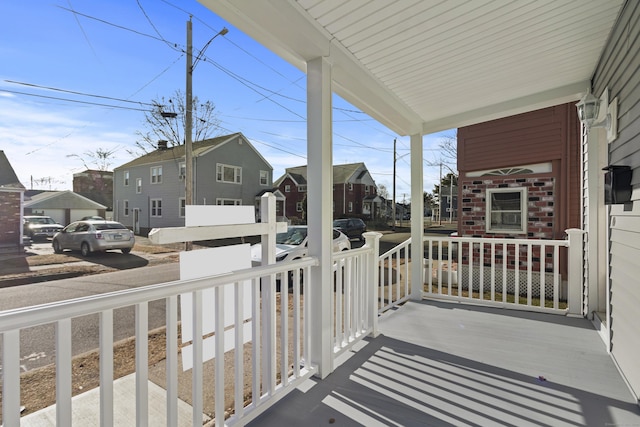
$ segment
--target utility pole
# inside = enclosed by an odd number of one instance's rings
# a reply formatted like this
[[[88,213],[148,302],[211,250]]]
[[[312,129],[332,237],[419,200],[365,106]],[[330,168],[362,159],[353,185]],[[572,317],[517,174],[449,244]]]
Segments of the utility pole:
[[[397,141],[395,137],[394,139],[393,162],[393,184],[392,207],[392,218],[393,222],[392,229],[394,232],[396,229],[396,161],[397,163],[396,145]]]
[[[193,124],[192,113],[193,102],[192,97],[192,82],[193,72],[198,62],[203,56],[205,51],[211,42],[219,35],[223,36],[228,33],[228,29],[225,27],[207,42],[194,61],[193,59],[192,26],[191,15],[187,23],[186,81],[185,129],[185,205],[194,205],[193,194],[194,181],[193,170],[192,139],[192,128]],[[185,250],[189,252],[192,248],[192,242],[185,242]]]
[[[439,225],[442,225],[442,215],[441,217],[442,211],[442,162],[440,162],[439,175],[438,193],[439,205],[438,213],[439,221]]]
[[[193,48],[192,43],[192,23],[191,16],[187,22],[187,42],[186,65],[186,93],[185,116],[185,206],[185,210],[187,205],[193,205],[193,174],[192,151],[192,73],[193,75],[192,52]],[[185,242],[185,251],[192,251],[192,242]]]

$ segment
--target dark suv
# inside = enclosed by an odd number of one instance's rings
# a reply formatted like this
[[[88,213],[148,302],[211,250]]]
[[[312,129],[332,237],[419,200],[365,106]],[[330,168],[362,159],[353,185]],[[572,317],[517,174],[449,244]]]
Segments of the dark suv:
[[[23,230],[24,234],[32,239],[52,237],[57,232],[63,229],[63,225],[57,223],[50,216],[24,216]]]
[[[366,230],[366,225],[362,219],[356,218],[347,218],[345,219],[337,219],[333,221],[333,227],[337,229],[350,238],[357,238],[361,241],[363,241],[363,237],[362,235]]]

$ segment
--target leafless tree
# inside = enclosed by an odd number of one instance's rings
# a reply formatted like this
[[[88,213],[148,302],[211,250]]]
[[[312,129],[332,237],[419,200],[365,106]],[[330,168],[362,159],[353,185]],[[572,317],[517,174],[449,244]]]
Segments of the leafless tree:
[[[389,198],[389,193],[385,185],[383,184],[379,184],[377,187],[377,194],[385,200]]]
[[[111,149],[98,148],[93,151],[85,151],[82,155],[74,154],[67,155],[66,157],[79,159],[87,170],[92,169],[102,171],[108,171],[112,163],[112,157],[119,148]]]
[[[151,102],[154,106],[150,112],[145,112],[144,126],[147,130],[135,132],[139,138],[135,143],[135,148],[127,151],[134,156],[150,152],[156,149],[158,140],[166,140],[168,148],[184,144],[185,138],[184,134],[185,126],[186,100],[184,95],[180,90],[176,90],[173,96],[168,98],[162,97]],[[192,126],[192,141],[200,141],[218,135],[220,122],[215,105],[210,101],[200,102],[198,97],[194,95],[192,105],[193,121]]]

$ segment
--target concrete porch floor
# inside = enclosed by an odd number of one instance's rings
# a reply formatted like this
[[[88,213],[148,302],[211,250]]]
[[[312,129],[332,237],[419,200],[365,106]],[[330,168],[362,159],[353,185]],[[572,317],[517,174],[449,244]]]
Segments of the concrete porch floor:
[[[457,304],[424,301],[408,303],[380,319],[380,336],[363,341],[360,351],[349,354],[349,358],[323,381],[312,379],[253,421],[250,426],[322,426],[326,425],[409,426],[640,426],[640,408],[615,366],[597,332],[586,319]]]

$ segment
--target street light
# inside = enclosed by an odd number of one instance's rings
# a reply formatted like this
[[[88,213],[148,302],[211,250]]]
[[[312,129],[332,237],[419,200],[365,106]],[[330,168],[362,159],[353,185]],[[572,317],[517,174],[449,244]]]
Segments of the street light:
[[[192,147],[192,79],[193,71],[198,62],[202,59],[205,51],[214,39],[220,35],[224,36],[229,30],[225,27],[207,42],[194,61],[193,60],[192,31],[192,23],[191,16],[187,23],[187,49],[186,72],[186,94],[185,117],[185,179],[186,183],[185,190],[185,205],[193,205],[193,180]],[[185,242],[185,250],[192,250],[192,242]]]

